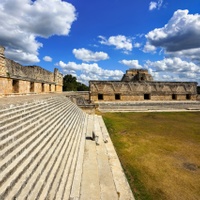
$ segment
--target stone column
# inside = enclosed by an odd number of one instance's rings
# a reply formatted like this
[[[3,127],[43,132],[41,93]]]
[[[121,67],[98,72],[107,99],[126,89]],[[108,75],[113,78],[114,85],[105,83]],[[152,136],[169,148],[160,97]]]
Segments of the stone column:
[[[5,48],[2,46],[0,46],[0,76],[6,77],[10,75],[7,74],[7,72],[5,64],[6,63],[4,54]]]

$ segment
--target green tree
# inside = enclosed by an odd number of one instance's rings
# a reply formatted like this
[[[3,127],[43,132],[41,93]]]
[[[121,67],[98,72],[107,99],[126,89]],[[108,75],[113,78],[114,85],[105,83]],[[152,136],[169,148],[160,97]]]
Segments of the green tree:
[[[73,75],[68,74],[64,76],[63,79],[63,91],[87,91],[89,90],[88,86],[85,85],[79,82],[78,83],[76,77],[71,76]]]

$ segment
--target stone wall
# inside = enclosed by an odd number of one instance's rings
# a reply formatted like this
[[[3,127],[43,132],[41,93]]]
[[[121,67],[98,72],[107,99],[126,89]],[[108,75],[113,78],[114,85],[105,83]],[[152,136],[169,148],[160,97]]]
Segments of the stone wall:
[[[5,58],[4,53],[5,48],[0,46],[0,84],[1,82],[0,89],[0,95],[6,95],[12,93],[26,94],[27,93],[58,92],[62,92],[63,78],[62,74],[55,68],[53,73],[46,70],[38,66],[23,66],[16,62],[7,58]]]
[[[154,82],[156,81],[148,82],[133,82],[111,81],[90,81],[90,99],[92,102],[105,101],[141,101],[146,100],[159,101],[182,100],[196,100],[197,96],[197,82]]]

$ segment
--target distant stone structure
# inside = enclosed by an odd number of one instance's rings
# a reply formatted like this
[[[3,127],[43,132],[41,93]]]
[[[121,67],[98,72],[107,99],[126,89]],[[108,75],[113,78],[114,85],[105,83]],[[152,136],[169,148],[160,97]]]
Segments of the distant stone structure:
[[[55,67],[54,72],[55,73],[52,73],[38,66],[23,66],[9,59],[4,56],[4,52],[5,48],[1,46],[0,47],[0,96],[4,95],[15,94],[20,94],[39,93],[60,92],[62,92],[63,78],[62,74]]]
[[[160,101],[181,100],[179,101],[188,100],[197,100],[197,82],[167,82],[153,81],[152,75],[148,74],[148,70],[142,69],[131,69],[126,71],[121,80],[121,81],[89,81],[90,93],[90,101],[94,103],[106,101],[140,101],[149,100],[156,101]]]

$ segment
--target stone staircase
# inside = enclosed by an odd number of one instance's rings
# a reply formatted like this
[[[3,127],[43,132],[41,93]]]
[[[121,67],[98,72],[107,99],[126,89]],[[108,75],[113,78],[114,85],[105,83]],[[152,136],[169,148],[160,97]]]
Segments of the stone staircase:
[[[123,171],[101,116],[91,115],[85,113],[65,96],[60,95],[31,101],[15,105],[10,104],[0,108],[0,200],[23,199],[31,199],[29,200],[40,199],[76,200],[101,199],[119,199],[123,200],[134,199],[132,193],[124,175]]]

